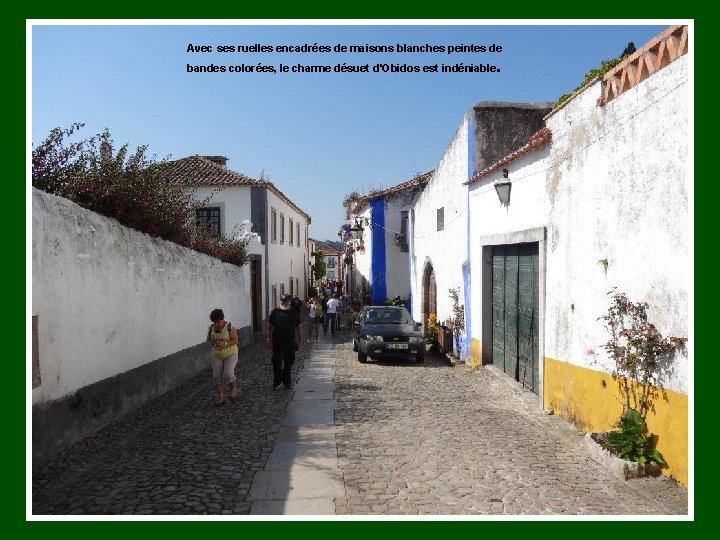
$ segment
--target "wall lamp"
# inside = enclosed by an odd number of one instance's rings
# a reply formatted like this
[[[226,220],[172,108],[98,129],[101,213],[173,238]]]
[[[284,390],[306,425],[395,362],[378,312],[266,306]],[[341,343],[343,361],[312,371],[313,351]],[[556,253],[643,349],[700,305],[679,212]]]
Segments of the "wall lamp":
[[[494,186],[500,201],[504,206],[508,206],[510,201],[511,183],[508,179],[508,169],[503,169],[503,179],[495,183]]]
[[[354,227],[351,227],[349,231],[352,238],[358,240],[363,238],[363,234],[364,230],[360,221],[356,221]]]

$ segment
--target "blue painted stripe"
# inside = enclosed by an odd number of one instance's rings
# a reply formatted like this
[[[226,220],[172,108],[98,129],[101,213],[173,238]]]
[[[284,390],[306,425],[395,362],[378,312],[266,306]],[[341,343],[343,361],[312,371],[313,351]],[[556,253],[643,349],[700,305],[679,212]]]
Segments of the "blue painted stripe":
[[[471,337],[471,314],[472,312],[470,300],[471,301],[470,289],[471,285],[470,280],[470,264],[469,260],[462,267],[463,274],[464,296],[464,303],[465,331],[461,346],[461,351],[459,351],[459,355],[463,361],[468,361],[469,357],[470,349],[469,345]]]
[[[468,184],[466,192],[466,214],[467,218],[466,223],[467,232],[466,237],[466,250],[467,256],[462,268],[463,275],[464,295],[465,332],[461,347],[460,356],[464,361],[468,361],[470,352],[471,328],[472,317],[471,294],[471,274],[470,276],[472,258],[471,239],[470,199],[469,195],[470,187]],[[474,127],[474,115],[471,114],[468,120],[467,136],[468,142],[468,167],[467,174],[468,180],[472,177],[473,171]]]
[[[372,288],[371,295],[371,300],[373,304],[382,304],[387,297],[386,274],[386,257],[385,234],[385,202],[383,198],[374,199],[370,204],[371,211],[372,231],[371,236],[372,240],[371,249],[371,284]]]

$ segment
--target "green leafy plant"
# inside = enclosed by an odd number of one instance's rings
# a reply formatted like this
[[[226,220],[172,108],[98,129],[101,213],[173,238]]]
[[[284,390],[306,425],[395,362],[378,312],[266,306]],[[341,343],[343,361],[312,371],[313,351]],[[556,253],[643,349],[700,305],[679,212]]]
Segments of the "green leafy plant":
[[[318,280],[322,279],[326,274],[326,266],[324,250],[317,249],[312,253],[315,258],[315,265],[314,267],[315,279]]]
[[[557,108],[574,95],[574,93],[583,88],[583,87],[597,78],[602,76],[616,66],[623,60],[624,56],[619,56],[619,57],[607,60],[601,61],[601,65],[598,67],[590,69],[585,75],[583,80],[572,92],[563,94],[560,96],[553,106],[553,110]]]
[[[459,303],[460,291],[459,287],[449,289],[450,297],[452,301],[452,317],[447,323],[452,326],[452,331],[454,339],[455,350],[459,352],[460,348],[460,338],[465,329],[465,322],[464,305]]]
[[[621,418],[617,425],[617,430],[609,432],[602,446],[623,459],[636,462],[643,466],[650,462],[661,464],[665,463],[663,456],[655,447],[655,437],[647,434],[647,427],[645,421],[635,409],[629,408]]]

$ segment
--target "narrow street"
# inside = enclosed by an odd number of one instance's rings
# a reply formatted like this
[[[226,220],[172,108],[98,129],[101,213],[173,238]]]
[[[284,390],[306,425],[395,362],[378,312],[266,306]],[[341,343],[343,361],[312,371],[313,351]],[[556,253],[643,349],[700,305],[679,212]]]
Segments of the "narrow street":
[[[472,370],[462,365],[451,367],[442,359],[429,356],[424,364],[402,361],[358,363],[347,330],[300,350],[294,369],[295,389],[271,391],[270,351],[261,343],[241,350],[237,373],[240,383],[240,399],[215,408],[208,370],[32,471],[32,514],[137,515],[257,515],[262,514],[361,515],[683,515],[688,513],[688,491],[666,477],[622,481],[590,459],[581,432],[560,418],[546,414],[535,405],[533,396],[492,368]]]

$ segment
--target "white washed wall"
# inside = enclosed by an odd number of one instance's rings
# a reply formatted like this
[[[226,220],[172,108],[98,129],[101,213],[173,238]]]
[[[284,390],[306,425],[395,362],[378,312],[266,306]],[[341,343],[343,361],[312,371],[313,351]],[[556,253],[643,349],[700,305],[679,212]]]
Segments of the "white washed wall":
[[[307,257],[305,245],[305,234],[307,226],[307,221],[284,201],[274,193],[268,190],[268,206],[267,213],[268,219],[267,236],[271,236],[271,207],[276,209],[278,228],[277,241],[273,242],[268,238],[268,290],[272,292],[272,285],[276,285],[278,298],[280,293],[280,284],[284,284],[286,294],[290,292],[289,278],[298,279],[300,290],[294,292],[303,299],[307,294],[306,278],[307,274]],[[294,232],[293,245],[289,244],[289,219],[293,219],[293,226],[300,220],[300,234],[299,243]],[[284,243],[280,244],[280,212],[285,215],[285,232]],[[278,299],[270,298],[269,311],[278,305]]]
[[[356,275],[356,279],[354,285],[359,295],[361,292],[361,285],[362,277],[370,283],[372,243],[371,227],[364,224],[366,218],[370,223],[371,217],[371,212],[368,206],[358,216],[363,224],[363,242],[365,247],[365,251],[355,251],[353,259]]]
[[[400,246],[395,244],[395,232],[401,232],[402,211],[411,211],[418,194],[415,190],[410,189],[396,193],[386,197],[385,216],[386,276],[386,283],[387,297],[392,298],[399,296],[406,299],[411,293],[410,285],[411,281],[409,251],[402,251]]]
[[[691,258],[692,232],[690,220],[692,184],[688,121],[689,115],[688,56],[684,56],[601,108],[596,105],[601,83],[596,83],[547,119],[553,138],[547,185],[550,216],[548,227],[546,334],[546,356],[583,366],[596,368],[608,363],[600,346],[608,337],[598,318],[606,313],[609,303],[607,293],[613,286],[628,294],[632,300],[649,302],[649,318],[664,335],[687,336],[690,331],[688,319],[692,292],[693,262]],[[687,393],[688,362],[683,355],[668,376],[666,388]],[[607,259],[607,270],[598,262]],[[590,349],[600,354],[587,354]]]
[[[127,371],[203,342],[211,309],[223,307],[227,318],[240,328],[250,325],[249,269],[220,262],[216,259],[122,226],[118,221],[95,214],[65,199],[32,189],[32,314],[38,316],[39,357],[41,385],[32,392],[33,405],[60,398],[88,385]]]
[[[469,186],[471,275],[471,303],[473,307],[471,322],[471,337],[482,341],[482,296],[483,271],[482,246],[489,245],[488,240],[495,236],[534,230],[545,227],[548,221],[549,205],[545,183],[546,172],[550,150],[550,142],[543,147],[532,151],[506,165],[509,171],[509,179],[512,183],[510,202],[509,206],[503,206],[498,199],[494,184],[503,177],[502,169],[493,172],[480,181]],[[491,348],[491,342],[482,344]]]
[[[444,320],[451,315],[452,305],[448,289],[458,287],[463,288],[462,264],[467,259],[467,186],[462,184],[468,180],[468,117],[466,114],[437,166],[432,179],[428,183],[416,202],[412,245],[414,260],[412,272],[412,315],[417,321],[422,321],[422,280],[425,261],[430,259],[435,272],[437,287],[438,319]],[[438,207],[444,207],[444,230],[437,232],[437,211]]]

